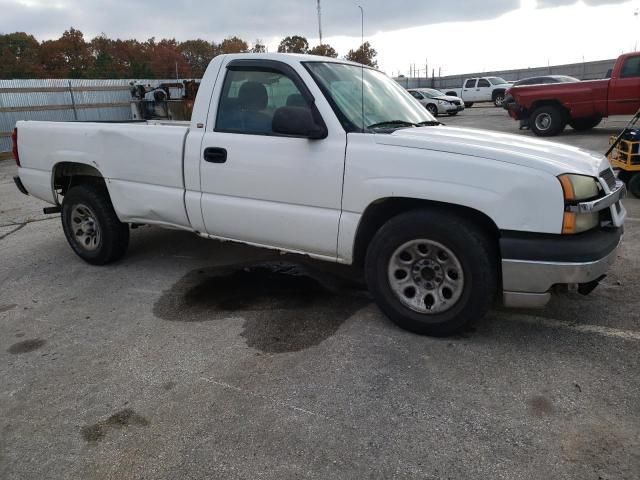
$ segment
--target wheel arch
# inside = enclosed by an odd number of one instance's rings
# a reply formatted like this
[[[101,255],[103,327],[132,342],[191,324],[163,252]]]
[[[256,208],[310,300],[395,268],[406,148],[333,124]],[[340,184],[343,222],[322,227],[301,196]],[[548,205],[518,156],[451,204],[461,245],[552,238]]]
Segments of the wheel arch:
[[[534,101],[528,109],[529,113],[533,113],[537,109],[544,106],[552,106],[560,108],[567,116],[568,119],[569,115],[569,109],[560,101],[556,99],[543,99]]]
[[[52,168],[51,180],[54,197],[58,201],[58,194],[63,195],[73,186],[83,183],[99,183],[106,186],[105,178],[98,168],[84,163],[62,161],[55,164]]]
[[[387,197],[378,199],[367,206],[360,220],[357,228],[353,246],[353,264],[359,266],[363,265],[367,250],[373,238],[382,226],[391,219],[399,215],[413,210],[426,209],[435,209],[447,211],[456,216],[472,223],[487,235],[494,244],[497,253],[499,256],[499,243],[500,231],[495,222],[486,214],[476,209],[466,206],[416,198],[398,197]]]

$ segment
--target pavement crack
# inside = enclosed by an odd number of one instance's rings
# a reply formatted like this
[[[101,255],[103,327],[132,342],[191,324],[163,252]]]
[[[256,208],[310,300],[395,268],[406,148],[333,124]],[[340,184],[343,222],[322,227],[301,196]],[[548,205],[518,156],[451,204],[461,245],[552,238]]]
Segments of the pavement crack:
[[[49,218],[45,218],[28,220],[24,222],[15,222],[3,224],[0,224],[0,228],[15,226],[18,226],[22,228],[28,224],[35,223],[57,219],[59,217],[51,217]]]
[[[22,223],[24,224],[17,224],[17,228],[16,228],[5,234],[1,235],[0,236],[0,240],[2,240],[17,232],[23,228],[28,224],[26,223]]]

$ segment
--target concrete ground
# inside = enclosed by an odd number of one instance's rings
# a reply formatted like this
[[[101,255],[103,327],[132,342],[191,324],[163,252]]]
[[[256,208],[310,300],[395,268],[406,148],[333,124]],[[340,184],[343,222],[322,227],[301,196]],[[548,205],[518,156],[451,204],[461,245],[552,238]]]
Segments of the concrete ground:
[[[0,473],[1,479],[295,479],[299,478],[542,479],[636,479],[640,477],[640,302],[636,289],[640,287],[640,200],[625,201],[630,216],[621,255],[609,278],[589,298],[567,293],[540,311],[508,311],[498,308],[466,334],[444,340],[422,337],[399,330],[385,318],[348,273],[316,264],[249,267],[259,261],[293,262],[297,259],[245,247],[204,240],[186,233],[147,228],[133,231],[129,256],[115,265],[98,269],[81,262],[66,244],[58,218],[43,217],[40,202],[18,193],[11,180],[16,168],[11,160],[0,163]],[[528,136],[499,109],[474,107],[456,118],[442,118],[446,123],[500,130]],[[620,118],[583,135],[569,130],[555,140],[604,151],[609,136],[625,124]]]

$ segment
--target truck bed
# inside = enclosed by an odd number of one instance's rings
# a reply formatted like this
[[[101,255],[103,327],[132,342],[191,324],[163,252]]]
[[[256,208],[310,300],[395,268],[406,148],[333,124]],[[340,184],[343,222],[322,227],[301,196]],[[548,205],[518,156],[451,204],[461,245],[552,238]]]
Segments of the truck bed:
[[[21,162],[20,177],[28,191],[33,195],[50,203],[57,202],[52,186],[52,173],[56,167],[68,162],[76,162],[88,165],[98,170],[105,179],[118,216],[125,222],[163,223],[182,228],[190,226],[184,206],[183,153],[185,139],[189,129],[189,122],[152,121],[144,123],[92,123],[27,121],[17,123],[22,147],[20,153]]]

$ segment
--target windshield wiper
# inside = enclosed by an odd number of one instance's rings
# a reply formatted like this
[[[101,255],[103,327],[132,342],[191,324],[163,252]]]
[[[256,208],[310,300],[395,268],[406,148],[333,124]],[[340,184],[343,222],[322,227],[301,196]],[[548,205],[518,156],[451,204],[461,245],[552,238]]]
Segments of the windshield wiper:
[[[433,126],[444,125],[444,123],[437,121],[423,121],[425,122],[421,122],[417,125],[422,126]]]
[[[417,127],[421,125],[412,122],[401,120],[388,120],[390,121],[385,121],[373,124],[367,127],[369,129],[381,128],[389,126],[396,126]]]

